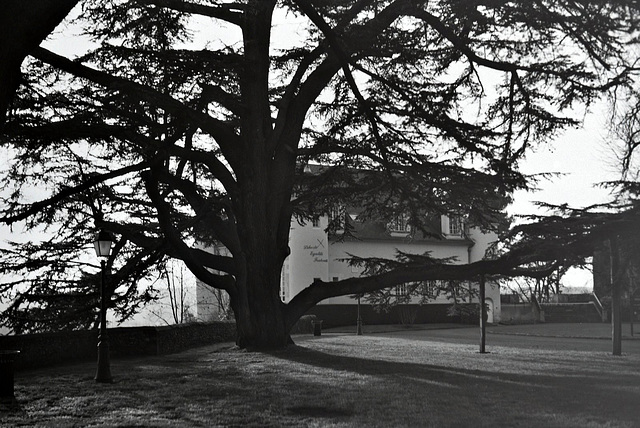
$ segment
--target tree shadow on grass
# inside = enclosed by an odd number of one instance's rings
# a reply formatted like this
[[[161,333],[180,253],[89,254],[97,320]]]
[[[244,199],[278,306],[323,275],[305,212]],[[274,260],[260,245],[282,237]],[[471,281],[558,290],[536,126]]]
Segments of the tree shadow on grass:
[[[114,384],[96,385],[88,374],[93,373],[93,363],[33,372],[24,377],[19,391],[29,414],[28,418],[14,417],[10,422],[49,426],[60,421],[82,425],[88,421],[110,426],[337,426],[602,426],[610,420],[616,422],[609,426],[635,426],[631,421],[640,420],[638,413],[640,373],[615,374],[615,370],[591,371],[571,370],[568,364],[552,366],[564,368],[553,372],[529,370],[520,374],[514,367],[525,367],[532,362],[503,355],[484,356],[467,350],[458,355],[442,351],[442,365],[435,358],[420,360],[422,353],[429,352],[429,347],[399,345],[385,353],[386,340],[373,342],[378,348],[356,347],[344,342],[337,348],[311,349],[337,344],[320,342],[312,346],[293,346],[284,351],[265,353],[205,348],[167,356],[113,361]],[[503,360],[510,364],[506,370],[499,366]],[[406,362],[398,357],[399,353],[407,353]]]
[[[386,390],[393,391],[403,400],[412,400],[416,394],[426,397],[446,397],[457,403],[449,408],[452,415],[459,411],[486,416],[492,412],[497,414],[495,422],[510,424],[508,406],[515,408],[513,416],[531,417],[530,423],[552,426],[561,426],[569,421],[577,421],[576,426],[596,426],[618,420],[623,426],[634,426],[640,418],[640,370],[631,375],[627,372],[617,373],[604,367],[601,373],[580,370],[570,366],[566,369],[549,372],[527,370],[526,374],[501,369],[494,359],[486,369],[457,367],[455,362],[440,365],[397,361],[334,354],[297,345],[286,352],[273,352],[274,357],[304,365],[339,372],[344,372],[370,379],[380,386],[368,388],[367,393],[380,394]],[[440,405],[449,406],[444,400],[440,400]],[[545,422],[538,419],[551,418]]]
[[[6,415],[8,414],[16,416],[25,414],[24,410],[22,406],[19,401],[14,398],[12,399],[0,399],[0,415]]]

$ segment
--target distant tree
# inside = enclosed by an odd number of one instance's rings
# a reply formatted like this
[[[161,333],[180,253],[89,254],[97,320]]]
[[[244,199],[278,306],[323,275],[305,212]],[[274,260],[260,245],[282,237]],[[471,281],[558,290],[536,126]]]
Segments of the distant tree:
[[[529,302],[534,295],[538,302],[549,302],[552,295],[557,295],[561,293],[563,286],[562,279],[569,269],[576,265],[568,264],[564,264],[551,273],[547,276],[538,278],[524,277],[504,281],[504,287],[512,293],[518,296],[521,300]]]
[[[164,297],[156,307],[160,306],[158,310],[152,310],[153,314],[168,325],[188,323],[194,321],[194,316],[190,311],[189,294],[186,282],[184,266],[180,263],[167,263],[161,275],[161,280],[166,284],[161,289]],[[170,317],[166,316],[165,309],[169,309]],[[168,299],[168,303],[164,302]]]
[[[311,307],[327,297],[362,293],[416,281],[469,279],[488,272],[515,275],[531,271],[529,263],[565,260],[559,251],[544,254],[524,243],[503,256],[469,265],[456,265],[434,259],[400,265],[376,275],[328,283],[316,281],[284,305],[279,297],[281,267],[289,252],[288,242],[291,219],[310,219],[346,202],[362,207],[360,218],[407,215],[418,231],[431,215],[465,212],[476,225],[490,230],[502,209],[488,195],[506,196],[533,183],[517,169],[526,152],[580,121],[565,112],[577,106],[588,106],[603,94],[627,83],[636,71],[625,52],[635,41],[637,6],[627,1],[589,2],[561,1],[472,2],[466,1],[247,0],[237,3],[174,0],[84,1],[79,23],[100,47],[73,61],[43,48],[34,48],[1,140],[12,160],[3,180],[5,187],[1,220],[7,224],[26,220],[28,230],[62,221],[71,213],[80,222],[106,228],[117,235],[122,250],[109,260],[116,276],[126,279],[125,265],[146,272],[166,257],[182,259],[191,272],[207,285],[227,292],[236,317],[239,347],[285,347],[292,325]],[[300,24],[298,33],[277,39],[277,30],[291,19]],[[330,166],[317,175],[301,174],[310,161]],[[210,255],[202,246],[225,245],[231,256]],[[89,190],[94,198],[91,206],[77,199]],[[45,196],[28,194],[36,186]]]
[[[639,294],[640,286],[640,245],[633,230],[629,229],[618,233],[611,233],[608,239],[602,242],[594,254],[594,287],[598,286],[599,292],[610,310],[613,328],[613,353],[620,356],[622,345],[622,299],[626,296],[629,304],[632,335],[635,312],[634,303]],[[610,143],[619,161],[620,180],[604,184],[613,189],[617,199],[609,205],[616,212],[621,205],[632,213],[635,205],[640,197],[640,160],[638,156],[640,144],[640,82],[636,79],[633,84],[622,88],[615,94],[616,100],[609,123]],[[636,49],[629,53],[631,57],[640,58],[640,51]]]

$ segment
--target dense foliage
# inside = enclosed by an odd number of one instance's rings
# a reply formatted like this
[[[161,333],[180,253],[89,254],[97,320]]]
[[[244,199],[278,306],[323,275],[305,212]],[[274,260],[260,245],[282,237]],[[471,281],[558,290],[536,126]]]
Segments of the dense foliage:
[[[95,44],[93,49],[73,60],[41,47],[34,50],[23,67],[24,79],[3,129],[2,143],[11,158],[3,175],[2,222],[23,222],[29,231],[49,226],[53,236],[41,244],[17,245],[4,254],[3,272],[35,272],[31,262],[57,266],[56,282],[82,282],[73,266],[93,227],[105,228],[118,236],[118,249],[109,260],[117,296],[134,296],[135,283],[168,258],[180,258],[200,281],[228,292],[237,322],[239,346],[285,346],[291,326],[310,306],[327,297],[365,292],[411,281],[468,279],[483,273],[517,274],[533,258],[524,250],[474,265],[454,265],[444,261],[395,267],[370,277],[344,280],[329,286],[317,280],[285,306],[278,296],[282,263],[289,253],[288,238],[291,217],[310,218],[346,202],[362,207],[361,219],[407,215],[418,230],[434,214],[465,213],[472,223],[489,230],[502,214],[505,197],[533,183],[517,169],[526,153],[579,121],[583,110],[608,91],[629,83],[636,70],[628,54],[636,26],[637,9],[633,2],[405,0],[247,0],[229,3],[203,0],[83,0],[76,23]],[[331,166],[318,175],[302,177],[303,167],[312,162]],[[213,255],[201,249],[215,243],[225,245],[231,256]],[[39,275],[24,275],[29,287],[52,287]],[[29,262],[16,264],[9,259],[17,254]]]

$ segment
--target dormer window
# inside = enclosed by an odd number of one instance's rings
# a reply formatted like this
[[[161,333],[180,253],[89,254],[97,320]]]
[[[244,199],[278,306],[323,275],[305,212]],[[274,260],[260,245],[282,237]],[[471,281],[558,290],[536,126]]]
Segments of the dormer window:
[[[409,288],[407,284],[400,284],[396,286],[395,287],[395,293],[396,297],[401,297],[408,296],[409,294]]]
[[[328,214],[329,224],[330,228],[332,228],[335,233],[340,233],[344,230],[346,211],[344,205],[334,205],[330,210]]]
[[[409,223],[409,216],[406,214],[399,214],[392,219],[388,224],[389,231],[393,234],[407,234],[411,232],[411,227]]]
[[[465,230],[465,226],[463,217],[457,215],[453,215],[448,217],[448,227],[447,234],[449,235],[463,237]]]
[[[468,226],[465,221],[465,217],[461,215],[453,214],[449,215],[441,215],[441,232],[444,237],[448,239],[467,239]]]

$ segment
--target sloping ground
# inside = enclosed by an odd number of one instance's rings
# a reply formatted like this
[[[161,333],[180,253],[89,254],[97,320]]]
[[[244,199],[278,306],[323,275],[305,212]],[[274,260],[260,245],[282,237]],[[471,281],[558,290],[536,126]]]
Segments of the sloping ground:
[[[476,345],[431,340],[428,335],[445,330],[414,331],[410,334],[350,335],[328,334],[318,337],[306,335],[297,338],[299,345],[282,352],[254,353],[240,351],[228,345],[204,347],[173,355],[115,360],[112,366],[115,384],[98,384],[93,383],[94,365],[86,363],[55,368],[21,372],[16,379],[16,395],[21,407],[19,412],[1,414],[2,426],[116,426],[203,427],[218,426],[447,427],[543,426],[548,427],[635,427],[640,419],[640,352],[614,357],[602,352],[519,348],[507,346],[492,346],[490,354],[478,354]],[[450,330],[461,337],[477,335],[477,328]]]

